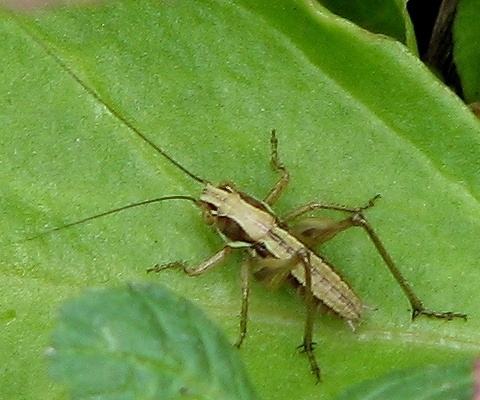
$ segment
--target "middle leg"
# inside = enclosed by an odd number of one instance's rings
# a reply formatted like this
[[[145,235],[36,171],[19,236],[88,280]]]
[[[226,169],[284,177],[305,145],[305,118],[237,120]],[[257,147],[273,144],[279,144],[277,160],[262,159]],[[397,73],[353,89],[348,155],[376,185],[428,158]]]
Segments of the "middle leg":
[[[303,342],[300,346],[307,355],[312,373],[316,376],[317,382],[320,381],[320,371],[313,350],[314,346],[313,337],[314,322],[315,306],[312,285],[312,267],[310,257],[310,251],[304,247],[295,252],[292,256],[286,259],[279,259],[271,258],[261,259],[257,261],[257,269],[254,276],[271,289],[276,289],[285,280],[292,270],[300,265],[304,266],[305,272],[305,293],[304,298],[306,306],[306,313]]]

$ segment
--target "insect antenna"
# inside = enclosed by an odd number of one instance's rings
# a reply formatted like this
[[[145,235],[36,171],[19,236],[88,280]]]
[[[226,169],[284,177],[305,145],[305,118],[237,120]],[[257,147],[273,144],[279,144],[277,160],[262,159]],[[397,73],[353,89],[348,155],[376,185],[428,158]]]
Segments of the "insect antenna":
[[[125,124],[137,135],[147,143],[155,150],[165,158],[193,179],[203,184],[207,184],[208,181],[196,175],[169,155],[146,136],[142,133],[128,121],[114,110],[107,105],[105,106]]]
[[[177,167],[187,175],[196,181],[206,185],[208,181],[198,176],[189,170],[187,168],[177,161],[162,149],[138,129],[128,120],[114,109],[114,108],[104,101],[102,97],[95,91],[88,86],[81,80],[66,66],[63,66],[75,80],[90,94],[102,104],[106,107],[107,110],[130,129],[134,133],[145,142],[149,145],[157,152],[163,156],[164,158]]]
[[[169,200],[187,200],[197,204],[197,199],[190,196],[184,195],[171,195],[142,201],[133,203],[104,212],[79,220],[42,232],[38,235],[27,238],[21,242],[26,242],[65,229],[90,221],[133,208]]]
[[[209,182],[193,173],[169,155],[135,127],[129,120],[118,112],[93,88],[87,84],[87,80],[83,80],[75,70],[71,67],[56,54],[53,49],[48,46],[45,41],[40,39],[36,35],[29,31],[28,32],[31,39],[35,40],[38,45],[45,50],[48,55],[74,80],[90,95],[103,106],[116,118],[126,126],[135,134],[165,158],[193,179],[201,183],[206,184]]]

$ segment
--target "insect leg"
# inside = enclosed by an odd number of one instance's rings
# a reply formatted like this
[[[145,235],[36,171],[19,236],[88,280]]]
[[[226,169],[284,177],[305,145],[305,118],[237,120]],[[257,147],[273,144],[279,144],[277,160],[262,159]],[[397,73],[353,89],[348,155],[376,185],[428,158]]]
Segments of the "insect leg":
[[[285,215],[282,219],[283,222],[287,222],[300,216],[308,212],[314,211],[320,209],[327,210],[331,210],[351,213],[352,214],[359,213],[365,210],[374,206],[376,201],[381,197],[378,194],[373,197],[363,206],[354,208],[348,207],[342,205],[328,204],[319,203],[315,202],[307,204],[297,208]]]
[[[221,264],[232,252],[233,248],[227,244],[221,250],[210,257],[195,268],[188,268],[185,263],[179,262],[174,262],[166,264],[158,264],[146,271],[148,272],[159,272],[169,268],[180,268],[185,273],[190,276],[197,276]],[[239,336],[235,344],[235,347],[239,348],[246,336],[248,315],[248,305],[250,289],[249,282],[249,278],[251,266],[251,259],[249,256],[244,263],[241,270],[242,288],[242,305],[240,319],[240,331]]]
[[[240,318],[240,331],[239,336],[235,344],[235,347],[240,348],[241,345],[246,336],[247,330],[248,310],[250,287],[249,283],[250,281],[251,257],[247,257],[242,266],[241,272],[242,288],[242,304]]]
[[[466,314],[454,312],[439,312],[427,309],[423,303],[413,290],[396,265],[378,236],[366,219],[362,213],[362,211],[373,206],[375,201],[380,196],[376,195],[364,207],[351,208],[335,205],[327,205],[319,203],[312,203],[299,208],[287,214],[283,221],[287,221],[295,218],[307,212],[319,209],[327,209],[351,213],[351,216],[341,221],[336,221],[325,218],[311,218],[300,222],[298,226],[293,228],[302,241],[310,246],[314,246],[322,243],[330,239],[340,232],[351,227],[358,226],[363,228],[370,238],[393,276],[410,302],[412,309],[412,320],[419,315],[425,315],[429,317],[451,320],[454,318],[461,318],[466,319]]]
[[[454,318],[461,318],[466,320],[467,316],[466,314],[454,312],[438,312],[425,308],[422,301],[420,299],[414,292],[411,286],[401,273],[376,233],[366,219],[360,212],[351,217],[353,224],[361,227],[365,230],[377,249],[388,268],[410,302],[412,307],[412,320],[419,315],[423,315],[435,318],[451,320]]]
[[[351,227],[356,226],[351,217],[339,221],[324,217],[320,217],[306,218],[300,221],[292,228],[304,243],[313,247],[328,241],[341,232]],[[287,222],[300,216],[308,212],[320,209],[347,212],[353,215],[357,214],[373,206],[380,195],[377,195],[368,201],[364,206],[355,208],[350,208],[343,206],[318,203],[311,203],[300,207],[292,211],[282,218],[282,222]]]
[[[257,268],[255,275],[261,282],[266,284],[271,289],[276,289],[285,280],[291,271],[301,263],[305,269],[305,291],[304,298],[306,305],[306,314],[303,343],[300,346],[307,355],[310,363],[311,370],[318,382],[320,379],[320,371],[313,352],[314,343],[313,342],[313,332],[315,307],[312,288],[312,268],[310,260],[310,251],[304,248],[299,250],[288,259],[277,259],[269,258],[256,260]]]
[[[233,249],[226,244],[222,249],[201,263],[198,267],[194,268],[189,268],[185,263],[181,262],[173,262],[166,264],[157,264],[146,271],[149,272],[159,272],[171,268],[179,268],[183,270],[183,272],[190,276],[196,276],[200,275],[216,266],[220,265],[230,254]]]
[[[311,371],[316,378],[318,384],[320,380],[320,371],[313,352],[314,346],[313,338],[314,318],[314,314],[315,310],[314,305],[314,301],[312,287],[312,268],[310,260],[310,252],[304,249],[297,253],[301,259],[305,269],[305,291],[306,315],[303,342],[301,346],[309,359]]]
[[[280,161],[278,154],[278,141],[275,130],[272,130],[271,139],[270,138],[271,148],[271,162],[273,169],[277,172],[281,174],[281,177],[274,187],[270,191],[264,200],[268,205],[272,205],[278,200],[289,183],[290,175],[287,169],[283,165]]]

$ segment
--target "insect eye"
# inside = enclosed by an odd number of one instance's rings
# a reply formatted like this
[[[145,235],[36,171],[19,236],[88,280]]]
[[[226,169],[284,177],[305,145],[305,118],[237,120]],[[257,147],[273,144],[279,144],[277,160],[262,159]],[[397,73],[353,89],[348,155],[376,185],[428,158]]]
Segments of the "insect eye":
[[[215,214],[213,214],[209,211],[205,211],[203,214],[204,220],[207,225],[211,225],[215,224],[216,218]]]
[[[215,223],[215,221],[217,217],[218,209],[214,204],[206,202],[202,202],[201,201],[200,206],[202,210],[203,217],[206,223],[210,225]]]

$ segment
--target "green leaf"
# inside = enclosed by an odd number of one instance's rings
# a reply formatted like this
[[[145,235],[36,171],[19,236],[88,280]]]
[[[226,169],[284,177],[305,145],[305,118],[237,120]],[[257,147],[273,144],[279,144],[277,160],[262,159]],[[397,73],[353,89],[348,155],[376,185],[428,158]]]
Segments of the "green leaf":
[[[236,350],[229,343],[217,326],[212,323],[199,308],[173,294],[161,286],[134,284],[129,286],[112,289],[89,290],[76,299],[63,305],[58,323],[54,333],[53,347],[50,351],[53,376],[64,381],[71,391],[73,398],[122,399],[249,399],[255,398]]]
[[[480,101],[480,48],[478,44],[478,39],[480,36],[480,27],[478,22],[480,18],[480,1],[476,0],[463,0],[459,2],[453,28],[454,40],[453,53],[458,73],[461,79],[463,92],[467,101],[470,102]]]
[[[321,0],[320,2],[331,11],[354,22],[360,26],[372,32],[387,35],[399,41],[408,45],[412,52],[416,52],[416,41],[412,23],[406,8],[406,1],[402,0],[392,0],[380,2],[374,0],[364,1]]]
[[[379,192],[383,197],[367,216],[405,276],[428,307],[468,313],[469,321],[410,320],[409,305],[363,232],[352,229],[319,249],[341,272],[367,306],[362,322],[354,333],[343,321],[319,314],[314,335],[323,381],[315,386],[306,358],[296,350],[302,339],[305,306],[295,290],[285,288],[271,294],[253,282],[248,337],[241,351],[254,385],[263,398],[329,399],[354,383],[400,368],[459,360],[477,353],[480,346],[480,320],[478,303],[480,215],[480,134],[480,125],[458,98],[442,85],[402,44],[361,29],[325,10],[312,1],[257,1],[135,2],[126,0],[81,8],[52,10],[33,15],[1,14],[0,27],[2,53],[0,171],[3,186],[0,199],[2,308],[10,315],[0,339],[3,369],[1,398],[65,398],[65,392],[47,379],[43,356],[57,303],[86,287],[141,279],[162,283],[199,304],[223,328],[233,343],[238,332],[241,252],[215,271],[193,279],[176,270],[147,275],[145,270],[155,264],[182,260],[193,266],[220,249],[223,241],[202,221],[200,212],[187,202],[166,202],[119,213],[30,241],[21,241],[45,230],[133,202],[171,194],[199,195],[202,188],[141,140],[118,116],[126,119],[195,174],[215,182],[230,180],[246,192],[263,199],[278,178],[269,165],[271,128],[277,128],[281,160],[291,173],[291,185],[274,209],[281,215],[312,200],[358,206]],[[86,87],[98,94],[117,114],[110,112]]]
[[[356,385],[341,394],[334,399],[339,400],[379,400],[383,399],[400,400],[416,400],[420,399],[429,400],[449,400],[453,399],[460,400],[469,400],[473,398],[473,381],[472,377],[473,361],[469,360],[458,363],[446,365],[430,365],[425,367],[421,367],[399,370],[376,379],[366,381]]]

